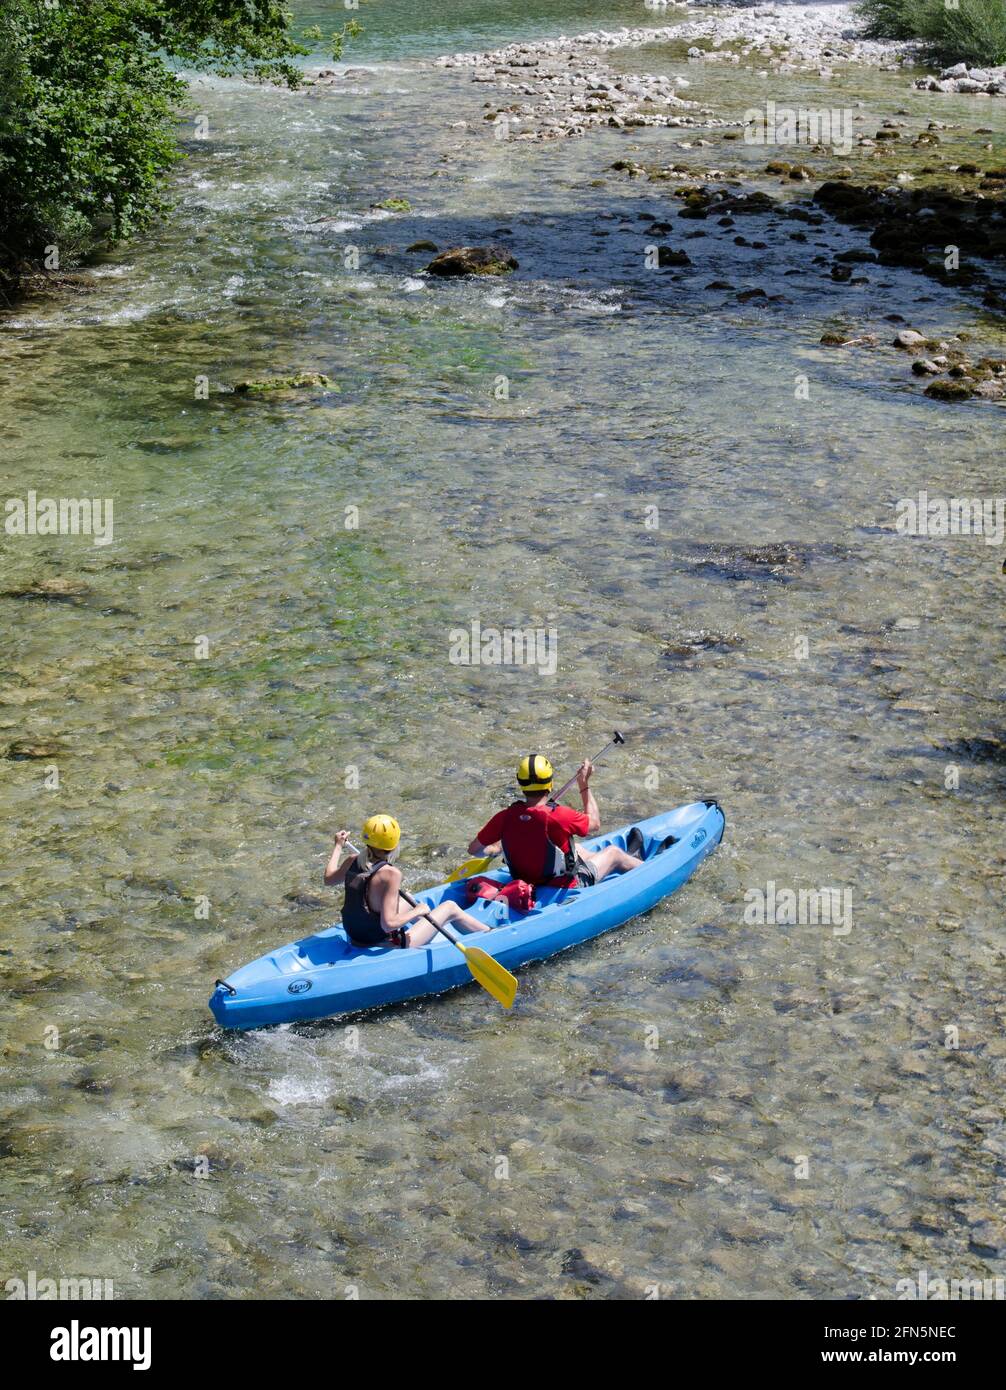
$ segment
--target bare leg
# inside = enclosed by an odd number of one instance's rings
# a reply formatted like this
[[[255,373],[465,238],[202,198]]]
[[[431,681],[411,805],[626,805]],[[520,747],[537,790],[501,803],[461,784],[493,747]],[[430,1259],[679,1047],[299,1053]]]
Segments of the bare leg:
[[[492,930],[489,926],[466,913],[452,901],[448,900],[432,910],[430,915],[440,924],[448,923],[467,932],[486,932]],[[425,945],[435,936],[439,935],[432,923],[425,919],[420,919],[409,927],[409,942],[411,947],[420,947]]]
[[[644,861],[630,854],[616,846],[612,845],[596,853],[579,852],[582,858],[593,867],[598,883],[613,871],[624,872],[641,865]]]

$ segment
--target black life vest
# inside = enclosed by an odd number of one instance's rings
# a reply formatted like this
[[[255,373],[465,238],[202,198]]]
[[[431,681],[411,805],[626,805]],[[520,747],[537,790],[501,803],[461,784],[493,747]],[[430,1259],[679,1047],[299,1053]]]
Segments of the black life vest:
[[[388,860],[378,860],[364,868],[357,856],[345,878],[345,895],[341,913],[342,923],[347,934],[355,944],[364,945],[389,944],[389,938],[382,925],[381,914],[370,907],[367,895],[369,885],[376,872],[388,864]]]

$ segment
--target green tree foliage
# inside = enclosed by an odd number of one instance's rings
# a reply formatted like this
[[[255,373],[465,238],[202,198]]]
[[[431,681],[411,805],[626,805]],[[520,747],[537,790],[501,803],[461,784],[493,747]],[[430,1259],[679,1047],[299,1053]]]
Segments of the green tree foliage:
[[[174,134],[177,108],[186,90],[179,66],[298,86],[302,75],[294,60],[308,50],[294,39],[283,0],[0,0],[0,292],[12,293],[20,269],[41,264],[47,246],[58,246],[60,265],[67,266],[100,238],[113,242],[141,232],[163,208],[164,176],[177,156]],[[357,26],[349,25],[332,39],[333,56],[339,55],[343,38]]]
[[[869,36],[902,40],[920,39],[929,47],[937,60],[944,63],[963,61],[971,65],[998,65],[1006,62],[1006,2],[1002,0],[957,0],[956,4],[948,4],[946,0],[861,0],[857,10],[867,20]]]

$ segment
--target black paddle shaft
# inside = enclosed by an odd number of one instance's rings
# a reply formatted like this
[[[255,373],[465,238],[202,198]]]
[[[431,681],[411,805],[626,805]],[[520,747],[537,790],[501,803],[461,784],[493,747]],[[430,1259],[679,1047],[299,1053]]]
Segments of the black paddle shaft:
[[[626,740],[618,730],[613,730],[613,737],[597,755],[589,761],[596,763],[613,746],[624,744]],[[555,806],[572,786],[576,782],[579,770],[566,782],[560,790],[549,799],[549,804]]]

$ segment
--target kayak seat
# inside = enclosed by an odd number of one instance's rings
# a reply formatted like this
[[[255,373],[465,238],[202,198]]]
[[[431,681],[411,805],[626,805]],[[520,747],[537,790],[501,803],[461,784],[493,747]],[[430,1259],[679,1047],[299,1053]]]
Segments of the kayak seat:
[[[660,854],[674,845],[679,842],[680,837],[672,835],[668,835],[660,844],[657,848],[656,854]]]

